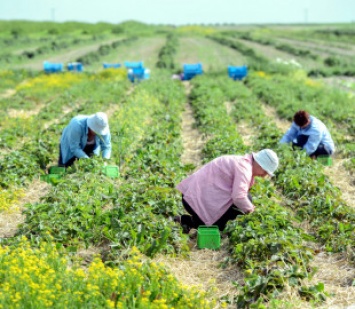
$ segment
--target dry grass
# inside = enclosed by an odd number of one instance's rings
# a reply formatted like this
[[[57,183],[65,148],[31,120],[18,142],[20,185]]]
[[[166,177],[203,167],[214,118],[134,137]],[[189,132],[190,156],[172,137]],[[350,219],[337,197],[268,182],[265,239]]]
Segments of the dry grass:
[[[184,164],[193,164],[198,167],[201,163],[201,151],[205,141],[201,134],[195,127],[195,120],[193,116],[193,112],[190,105],[186,103],[185,110],[182,115],[182,140],[184,151],[181,157],[181,162]]]
[[[0,98],[8,98],[12,96],[16,93],[16,90],[14,89],[6,89],[8,90],[4,90],[6,91],[0,94]]]
[[[221,247],[219,250],[199,249],[197,248],[195,238],[190,240],[191,251],[188,258],[180,257],[172,257],[164,255],[159,255],[153,259],[154,261],[163,263],[170,272],[183,284],[187,286],[196,286],[208,293],[210,300],[215,299],[217,300],[223,297],[229,298],[234,297],[237,291],[234,282],[242,283],[244,278],[243,271],[234,266],[229,266],[225,268],[220,267],[222,264],[229,255],[226,249],[226,245],[227,239],[222,239]],[[218,303],[216,308],[220,307]]]
[[[269,105],[264,104],[263,103],[262,108],[266,116],[270,118],[276,125],[282,132],[285,132],[290,128],[291,124],[290,122],[279,118],[274,108]]]
[[[7,112],[8,116],[11,118],[17,118],[26,119],[38,114],[42,108],[44,106],[39,104],[33,109],[29,111],[30,110],[26,110],[20,109],[22,110],[14,109],[9,109]]]
[[[45,182],[41,182],[40,180],[35,180],[26,190],[25,196],[19,200],[19,202],[12,207],[8,212],[0,213],[0,237],[6,238],[14,236],[17,230],[18,225],[24,222],[24,217],[22,213],[23,208],[26,203],[34,203],[39,201],[41,197],[48,193],[49,189],[50,189],[50,185]]]

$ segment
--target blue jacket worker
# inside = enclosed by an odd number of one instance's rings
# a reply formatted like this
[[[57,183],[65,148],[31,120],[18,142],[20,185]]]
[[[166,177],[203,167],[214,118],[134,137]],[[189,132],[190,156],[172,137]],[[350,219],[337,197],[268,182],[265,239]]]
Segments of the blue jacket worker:
[[[72,165],[76,159],[92,157],[94,154],[99,155],[102,151],[102,158],[109,159],[111,155],[111,138],[107,115],[102,112],[98,112],[92,115],[79,115],[71,119],[69,125],[63,129],[60,144],[58,166],[67,167]]]
[[[321,155],[330,156],[334,153],[335,149],[334,143],[330,134],[324,123],[304,110],[300,110],[294,114],[293,122],[290,128],[284,135],[281,139],[279,143],[288,143],[292,142],[293,146],[299,147],[305,150],[310,157],[314,159]]]

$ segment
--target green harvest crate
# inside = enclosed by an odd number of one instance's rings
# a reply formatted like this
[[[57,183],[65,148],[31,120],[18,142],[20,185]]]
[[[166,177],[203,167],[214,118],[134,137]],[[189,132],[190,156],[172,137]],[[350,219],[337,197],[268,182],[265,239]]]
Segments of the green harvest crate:
[[[51,166],[49,169],[49,174],[65,174],[65,167]]]
[[[108,165],[106,166],[104,166],[102,172],[103,170],[103,173],[107,176],[112,178],[116,178],[119,177],[119,170],[118,166]]]
[[[53,184],[58,183],[60,179],[61,179],[63,175],[61,174],[46,174],[44,175],[40,175],[40,180],[45,181],[48,183]]]
[[[323,155],[321,155],[317,157],[317,160],[322,164],[326,166],[332,166],[332,158],[329,156]]]
[[[210,226],[200,226],[198,227],[197,236],[197,245],[199,249],[207,248],[210,249],[219,249],[220,247],[220,232],[218,226],[214,225]]]

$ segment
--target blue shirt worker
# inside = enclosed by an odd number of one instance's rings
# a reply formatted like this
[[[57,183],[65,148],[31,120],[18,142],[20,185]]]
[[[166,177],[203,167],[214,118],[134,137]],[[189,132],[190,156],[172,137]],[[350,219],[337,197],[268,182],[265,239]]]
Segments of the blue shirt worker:
[[[290,128],[284,135],[281,139],[279,143],[288,143],[292,142],[293,146],[299,147],[305,150],[308,155],[314,159],[321,155],[330,156],[334,153],[335,149],[334,143],[330,134],[324,123],[304,110],[300,110],[294,114],[293,122]]]
[[[107,115],[102,112],[98,112],[92,115],[79,115],[71,119],[70,123],[63,130],[60,143],[58,166],[67,167],[72,165],[76,159],[92,157],[94,155],[99,155],[102,151],[102,158],[109,159],[111,155],[111,138]]]

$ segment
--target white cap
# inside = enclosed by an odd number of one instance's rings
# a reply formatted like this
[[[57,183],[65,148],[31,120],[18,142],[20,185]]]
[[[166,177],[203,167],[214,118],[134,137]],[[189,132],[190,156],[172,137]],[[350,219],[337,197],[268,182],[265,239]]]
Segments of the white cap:
[[[278,166],[279,162],[277,155],[273,150],[269,149],[264,149],[256,153],[252,153],[255,160],[260,166],[261,168],[267,172],[270,176],[274,176],[274,174],[273,174],[276,170]]]
[[[97,112],[97,113],[88,117],[87,122],[89,128],[97,134],[102,135],[107,135],[109,132],[109,128],[107,115],[105,113],[101,112]]]

